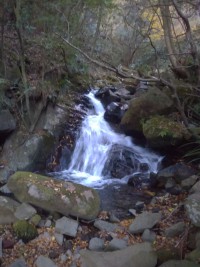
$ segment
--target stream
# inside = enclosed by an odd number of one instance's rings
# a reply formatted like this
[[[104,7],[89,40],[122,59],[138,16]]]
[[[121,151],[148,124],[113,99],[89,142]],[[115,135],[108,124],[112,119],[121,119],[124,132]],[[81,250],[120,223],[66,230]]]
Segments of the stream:
[[[84,120],[83,119],[81,130],[68,168],[53,174],[57,177],[95,188],[98,190],[102,199],[102,208],[116,211],[119,214],[122,210],[130,208],[133,203],[144,198],[142,195],[134,193],[133,187],[126,184],[129,178],[135,175],[140,175],[148,179],[151,172],[156,173],[162,159],[161,156],[143,147],[134,144],[134,140],[130,137],[115,131],[104,118],[105,109],[99,100],[94,97],[94,92],[90,92],[87,96],[94,107],[89,110]],[[117,162],[123,161],[125,156],[131,167],[132,172],[124,175],[121,179],[112,176],[111,173],[106,170],[111,166],[112,158],[109,162],[110,153],[115,146],[122,148],[122,149],[113,153],[117,153]],[[124,147],[126,153],[122,152]]]

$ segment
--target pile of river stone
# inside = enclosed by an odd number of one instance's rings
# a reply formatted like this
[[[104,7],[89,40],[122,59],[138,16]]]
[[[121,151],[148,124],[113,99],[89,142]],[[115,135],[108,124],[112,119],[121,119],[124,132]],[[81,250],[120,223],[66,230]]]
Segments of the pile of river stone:
[[[62,181],[28,172],[17,172],[9,178],[7,185],[7,193],[12,192],[17,200],[15,200],[7,196],[0,196],[0,224],[10,224],[19,221],[24,221],[36,227],[51,227],[55,222],[55,228],[54,237],[59,245],[63,246],[67,239],[74,238],[83,231],[82,220],[86,220],[92,222],[94,228],[110,237],[106,241],[101,235],[90,237],[88,249],[78,249],[73,252],[69,249],[64,253],[58,256],[63,263],[70,257],[73,259],[72,267],[74,267],[77,260],[81,261],[81,267],[100,267],[104,266],[115,267],[172,267],[176,266],[185,267],[196,267],[200,265],[196,263],[200,257],[200,185],[199,176],[194,174],[194,171],[180,162],[159,172],[156,178],[161,188],[170,189],[178,194],[176,187],[189,191],[189,195],[183,205],[194,229],[193,240],[193,245],[189,248],[193,251],[187,254],[184,260],[173,259],[169,259],[163,262],[160,257],[152,248],[152,244],[156,239],[156,232],[153,228],[163,219],[161,212],[142,211],[139,215],[135,209],[129,210],[135,217],[124,238],[119,238],[117,234],[119,230],[124,230],[116,217],[111,214],[109,220],[97,219],[100,209],[100,201],[97,192],[93,189],[80,185],[69,182]],[[180,221],[167,229],[163,234],[168,238],[181,235],[184,231],[186,226],[184,221]],[[39,255],[34,263],[38,267],[52,267],[57,266],[49,256]],[[45,210],[55,214],[61,214],[54,217],[42,218],[37,212],[37,208]],[[130,235],[141,235],[143,242],[129,246],[129,239]],[[11,264],[10,267],[23,267],[27,266],[25,260],[21,258]],[[4,245],[4,240],[0,237],[0,258],[3,257]],[[52,238],[48,232],[41,234],[46,238]],[[169,181],[173,181],[173,186],[169,188]],[[156,202],[156,196],[151,200]],[[143,204],[137,202],[137,206]],[[34,236],[38,239],[42,237]]]

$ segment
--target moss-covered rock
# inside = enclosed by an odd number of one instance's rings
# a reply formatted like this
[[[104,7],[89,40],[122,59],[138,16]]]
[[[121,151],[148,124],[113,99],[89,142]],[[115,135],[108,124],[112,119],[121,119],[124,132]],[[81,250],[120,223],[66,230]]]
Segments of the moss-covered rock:
[[[83,186],[79,184],[75,184],[71,182],[55,179],[33,173],[27,172],[17,172],[9,178],[8,183],[8,188],[12,191],[16,198],[22,202],[33,204],[35,206],[51,212],[57,212],[67,216],[68,215],[76,216],[76,217],[90,220],[95,218],[98,214],[100,207],[100,200],[98,194],[94,189]]]
[[[184,140],[188,140],[190,137],[190,135],[186,128],[182,123],[174,121],[171,119],[164,116],[152,116],[151,118],[146,121],[143,125],[143,133],[148,142],[149,146],[153,148],[157,148],[169,146],[174,146],[179,144]]]
[[[27,242],[37,237],[38,233],[37,230],[34,225],[33,225],[29,223],[25,220],[20,220],[13,224],[13,229],[18,239],[22,239],[25,242]]]
[[[136,98],[133,98],[130,103],[129,107],[127,111],[123,117],[121,123],[121,127],[125,132],[129,134],[142,133],[142,122],[146,119],[150,118],[150,116],[155,115],[162,115],[166,114],[172,109],[173,105],[173,103],[171,99],[164,93],[157,88],[155,87],[151,87],[147,92],[140,95]]]

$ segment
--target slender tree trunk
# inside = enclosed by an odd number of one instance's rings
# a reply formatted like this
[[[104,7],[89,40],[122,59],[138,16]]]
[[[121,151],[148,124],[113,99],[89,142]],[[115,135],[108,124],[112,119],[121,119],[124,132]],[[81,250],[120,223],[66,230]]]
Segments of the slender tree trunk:
[[[22,79],[23,84],[24,88],[25,99],[29,122],[31,123],[31,116],[29,98],[29,93],[28,91],[29,87],[26,73],[25,66],[25,65],[24,46],[22,34],[22,27],[20,11],[21,9],[21,0],[16,0],[14,9],[16,20],[16,31],[18,36],[20,47],[20,63]]]
[[[188,78],[188,73],[184,68],[178,61],[176,56],[176,52],[173,41],[172,26],[172,22],[170,10],[170,0],[160,0],[160,7],[163,24],[164,35],[165,41],[166,46],[168,51],[169,57],[170,63],[171,61],[173,71],[180,77],[183,78]]]
[[[98,9],[98,16],[97,25],[94,37],[93,45],[91,46],[93,46],[92,49],[92,55],[95,49],[96,44],[100,33],[100,28],[102,19],[103,11],[103,5],[102,2]]]

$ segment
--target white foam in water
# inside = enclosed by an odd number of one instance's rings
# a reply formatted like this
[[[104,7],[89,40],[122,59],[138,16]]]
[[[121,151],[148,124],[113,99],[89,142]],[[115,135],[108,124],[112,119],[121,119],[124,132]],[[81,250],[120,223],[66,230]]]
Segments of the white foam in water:
[[[61,172],[57,173],[61,178],[77,182],[78,183],[94,187],[99,187],[109,183],[115,182],[122,183],[126,181],[126,177],[123,179],[114,179],[107,177],[103,177],[102,174],[103,169],[108,156],[109,151],[114,144],[117,144],[131,148],[134,152],[138,160],[142,163],[147,163],[149,167],[149,172],[156,172],[162,157],[146,149],[139,146],[135,145],[130,137],[114,132],[110,125],[105,121],[103,116],[105,111],[103,106],[99,100],[95,98],[95,97],[92,91],[87,95],[94,106],[94,110],[89,112],[82,124],[80,135],[76,143],[75,149],[73,153],[71,162],[68,170],[64,170]]]

